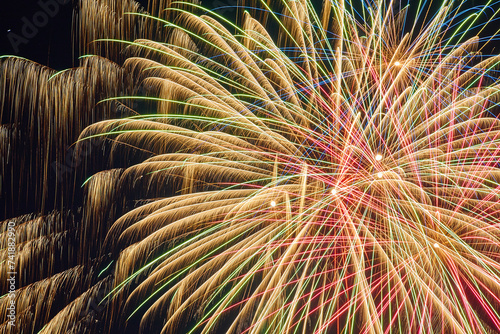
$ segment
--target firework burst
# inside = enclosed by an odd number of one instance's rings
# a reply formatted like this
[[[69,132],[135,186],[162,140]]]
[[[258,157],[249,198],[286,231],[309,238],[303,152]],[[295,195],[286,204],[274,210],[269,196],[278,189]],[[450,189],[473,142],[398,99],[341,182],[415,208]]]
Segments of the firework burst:
[[[243,14],[237,26],[229,21],[194,4],[172,5],[163,17],[150,17],[143,11],[133,15],[139,23],[144,18],[154,21],[143,26],[163,26],[163,42],[146,39],[125,42],[125,35],[98,41],[103,45],[114,45],[102,52],[115,55],[117,45],[125,45],[123,70],[140,83],[134,96],[111,97],[101,101],[102,105],[134,102],[149,111],[131,117],[94,123],[82,132],[77,146],[89,142],[102,147],[112,167],[124,167],[98,173],[85,181],[85,196],[83,240],[100,248],[100,260],[114,279],[105,299],[107,331],[181,333],[500,333],[500,121],[494,115],[500,93],[495,70],[499,56],[479,57],[484,40],[464,37],[464,31],[476,24],[476,16],[465,17],[456,3],[446,0],[433,15],[410,18],[410,9],[389,1],[374,2],[357,10],[350,3],[325,1],[319,12],[308,0],[278,3],[272,9],[267,1]],[[73,310],[68,306],[43,329],[54,332]],[[95,286],[85,294],[95,294]]]
[[[459,18],[453,3],[444,3],[421,30],[402,33],[408,10],[393,14],[394,3],[373,3],[361,22],[345,2],[325,2],[319,16],[308,1],[284,2],[282,16],[269,11],[268,23],[277,25],[278,39],[247,12],[234,35],[226,28],[228,22],[179,10],[175,23],[166,22],[171,38],[168,44],[142,40],[127,44],[131,55],[123,66],[145,78],[142,85],[151,97],[141,98],[158,109],[155,114],[98,123],[88,128],[80,138],[105,137],[112,140],[111,156],[146,152],[153,156],[124,170],[120,182],[132,199],[153,198],[150,202],[122,216],[111,227],[105,242],[105,249],[122,249],[116,264],[115,287],[110,295],[116,321],[139,322],[141,332],[162,328],[162,332],[235,332],[372,333],[405,332],[481,333],[500,329],[499,182],[499,123],[490,111],[496,107],[499,84],[487,85],[499,57],[477,60],[477,37],[451,45],[447,37]],[[175,196],[158,199],[165,192],[166,184],[172,185]]]

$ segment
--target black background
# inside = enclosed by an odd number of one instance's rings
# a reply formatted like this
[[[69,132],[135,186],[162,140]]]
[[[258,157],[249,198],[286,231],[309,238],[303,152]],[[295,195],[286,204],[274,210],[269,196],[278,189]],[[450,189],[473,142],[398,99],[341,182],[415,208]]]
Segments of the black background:
[[[27,58],[42,64],[57,69],[61,69],[72,67],[74,63],[72,43],[72,32],[73,0],[68,0],[65,5],[60,5],[56,14],[52,17],[48,19],[46,24],[39,27],[37,33],[25,43],[19,44],[19,49],[17,53],[8,37],[10,32],[22,37],[22,29],[24,24],[23,17],[33,24],[33,18],[38,12],[43,11],[42,7],[38,4],[38,0],[2,0],[2,5],[0,11],[0,55],[15,55]]]
[[[66,4],[60,5],[56,14],[48,19],[46,24],[39,27],[37,33],[25,43],[19,44],[19,50],[16,52],[8,38],[10,32],[22,36],[22,30],[26,20],[33,23],[35,15],[43,10],[38,1],[46,2],[51,1],[57,2],[59,0],[1,0],[2,4],[0,8],[0,55],[15,55],[27,58],[58,70],[67,68],[77,65],[77,55],[73,53],[72,30],[72,23],[74,10],[77,0],[65,0]],[[469,0],[463,2],[463,9],[471,8],[486,3],[486,0]],[[209,0],[202,2],[204,6],[212,8],[228,1],[220,0]],[[495,22],[481,35],[492,35],[500,26],[500,22]],[[479,20],[485,22],[500,5],[493,5],[491,10],[486,11]],[[495,47],[499,42],[492,42],[486,51],[488,53],[498,53],[500,49]],[[147,5],[147,0],[139,0],[143,5]],[[440,2],[436,0],[434,6],[439,6]]]
[[[58,70],[69,68],[78,65],[77,59],[79,55],[74,52],[73,29],[73,19],[78,0],[1,0],[0,13],[0,56],[5,55],[13,55],[23,57]],[[26,24],[26,20],[32,23],[37,19],[33,17],[44,11],[39,1],[45,3],[50,2],[54,2],[58,4],[57,12],[53,17],[49,17],[46,24],[35,27],[38,31],[33,37],[27,39],[27,42],[18,44],[18,50],[14,47],[9,39],[9,33],[12,40],[13,34],[23,37],[23,28]],[[220,7],[225,5],[235,4],[237,0],[209,0],[202,3],[208,8]],[[149,0],[136,0],[146,8]],[[235,12],[235,10],[227,10],[224,12]],[[58,2],[65,3],[61,6]]]

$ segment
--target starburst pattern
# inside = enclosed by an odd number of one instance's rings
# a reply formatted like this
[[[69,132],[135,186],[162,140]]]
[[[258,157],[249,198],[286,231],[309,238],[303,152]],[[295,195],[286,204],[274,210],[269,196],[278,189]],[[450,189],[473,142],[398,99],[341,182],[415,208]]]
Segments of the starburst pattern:
[[[110,168],[94,174],[85,181],[79,256],[81,265],[44,282],[85,279],[85,292],[48,321],[41,332],[65,332],[83,313],[88,302],[101,298],[103,323],[100,329],[110,332],[219,333],[500,333],[500,122],[496,116],[500,92],[495,69],[500,57],[479,55],[486,39],[464,37],[467,30],[476,26],[480,14],[492,8],[490,3],[467,17],[457,2],[443,1],[432,16],[429,3],[418,3],[416,10],[391,1],[370,2],[359,8],[345,1],[325,1],[320,9],[307,0],[251,4],[236,24],[194,3],[152,3],[150,8],[169,7],[150,16],[131,1],[119,6],[103,5],[114,1],[82,1],[82,49],[125,63],[118,69],[107,64],[105,77],[120,72],[120,87],[101,94],[100,108],[126,110],[129,117],[94,122],[82,132],[76,146],[77,156],[89,142],[94,149],[85,170],[96,171],[92,164],[104,155]],[[90,56],[89,64],[108,63]],[[104,298],[97,297],[99,288],[107,291]],[[61,74],[51,74],[50,80],[61,80]],[[100,21],[95,31],[89,22]]]
[[[115,288],[109,297],[126,301],[115,308],[126,314],[128,322],[139,321],[142,332],[161,327],[164,333],[175,333],[181,328],[197,332],[325,332],[363,333],[408,332],[478,333],[500,329],[499,182],[499,121],[490,113],[498,98],[498,83],[485,84],[499,57],[476,60],[477,37],[449,45],[446,36],[458,13],[446,2],[422,30],[401,34],[406,11],[393,15],[392,4],[375,3],[362,23],[340,2],[326,2],[320,17],[306,0],[283,3],[283,15],[270,13],[279,24],[278,42],[247,12],[235,35],[211,16],[199,16],[179,10],[177,23],[167,23],[176,42],[161,44],[146,39],[127,44],[132,55],[124,65],[144,77],[143,85],[152,97],[141,98],[157,107],[157,113],[93,124],[80,138],[106,137],[113,140],[112,155],[145,150],[153,156],[125,170],[120,181],[128,186],[127,193],[142,192],[139,198],[156,197],[168,183],[179,195],[153,201],[127,213],[113,224],[105,242],[109,249],[123,248],[116,265]]]

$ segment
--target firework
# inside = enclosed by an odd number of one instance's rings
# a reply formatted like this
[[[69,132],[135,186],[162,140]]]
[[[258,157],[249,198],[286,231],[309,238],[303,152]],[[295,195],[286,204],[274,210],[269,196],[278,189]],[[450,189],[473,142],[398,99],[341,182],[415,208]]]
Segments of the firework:
[[[103,135],[113,140],[112,156],[144,151],[152,156],[126,169],[119,179],[131,200],[151,197],[152,201],[129,212],[113,223],[104,247],[121,250],[116,266],[115,287],[111,294],[116,322],[140,323],[140,330],[215,332],[343,332],[347,333],[418,332],[469,333],[499,330],[499,286],[499,122],[490,112],[496,105],[498,84],[485,85],[499,57],[476,60],[477,37],[451,44],[447,38],[459,12],[446,2],[421,30],[401,31],[407,11],[393,14],[394,3],[374,3],[361,23],[347,4],[326,2],[318,15],[309,2],[283,2],[283,14],[269,13],[268,21],[280,25],[277,40],[247,12],[234,35],[217,19],[180,10],[176,23],[167,23],[173,38],[166,45],[143,39],[127,45],[132,55],[123,66],[144,76],[143,85],[151,96],[142,98],[156,107],[156,114],[98,123],[85,130],[81,139]],[[168,188],[175,196],[158,199]]]
[[[109,331],[185,333],[500,333],[500,123],[495,115],[500,86],[495,78],[499,56],[479,57],[484,40],[465,37],[464,31],[476,25],[476,16],[464,17],[459,4],[446,0],[432,15],[409,18],[414,9],[383,0],[359,9],[346,2],[325,2],[319,12],[306,0],[269,4],[265,2],[244,14],[237,25],[195,4],[171,5],[168,11],[144,26],[162,26],[162,41],[153,41],[157,30],[133,42],[120,32],[98,42],[109,47],[94,49],[111,57],[125,57],[122,70],[140,83],[131,96],[108,96],[100,105],[139,105],[136,116],[97,122],[84,129],[76,146],[91,142],[109,157],[110,170],[94,174],[84,184],[85,192],[81,251],[86,259],[96,259],[109,275],[50,320],[44,330],[51,333],[69,326],[67,321],[104,287],[102,327]],[[138,11],[133,15],[139,22],[148,15]],[[425,3],[417,5],[417,13],[424,12]]]

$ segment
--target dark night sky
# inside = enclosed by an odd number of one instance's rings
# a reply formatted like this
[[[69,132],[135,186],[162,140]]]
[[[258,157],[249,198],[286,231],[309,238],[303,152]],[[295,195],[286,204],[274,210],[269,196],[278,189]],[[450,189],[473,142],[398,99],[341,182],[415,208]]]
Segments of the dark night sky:
[[[71,38],[71,33],[73,10],[72,0],[53,0],[58,5],[48,7],[53,17],[46,15],[40,3],[48,3],[53,1],[40,0],[9,0],[2,4],[2,10],[0,14],[0,55],[8,54],[21,56],[30,59],[57,69],[61,69],[73,66]],[[39,27],[34,26],[35,29],[30,30],[27,23],[38,23]],[[29,37],[24,40],[15,41],[15,35],[9,33],[9,31],[22,38]],[[23,26],[27,26],[24,30],[25,33],[23,37]]]
[[[72,33],[73,2],[78,2],[74,0],[3,0],[0,16],[0,55],[18,55],[38,62],[56,69],[62,69],[72,67],[75,63],[71,39]],[[213,3],[219,4],[228,3],[228,0],[210,0],[203,3],[210,8]],[[484,2],[487,0],[469,0],[464,3],[467,8]],[[29,37],[22,40],[13,40],[15,35],[24,38],[23,34]],[[52,6],[42,6],[49,3],[56,3],[58,7]],[[30,31],[28,25],[38,23],[39,28],[33,25]],[[148,0],[142,0],[141,3],[145,4]],[[500,27],[498,23],[491,26]],[[499,45],[498,42],[491,46]],[[50,11],[48,16],[45,12]]]

